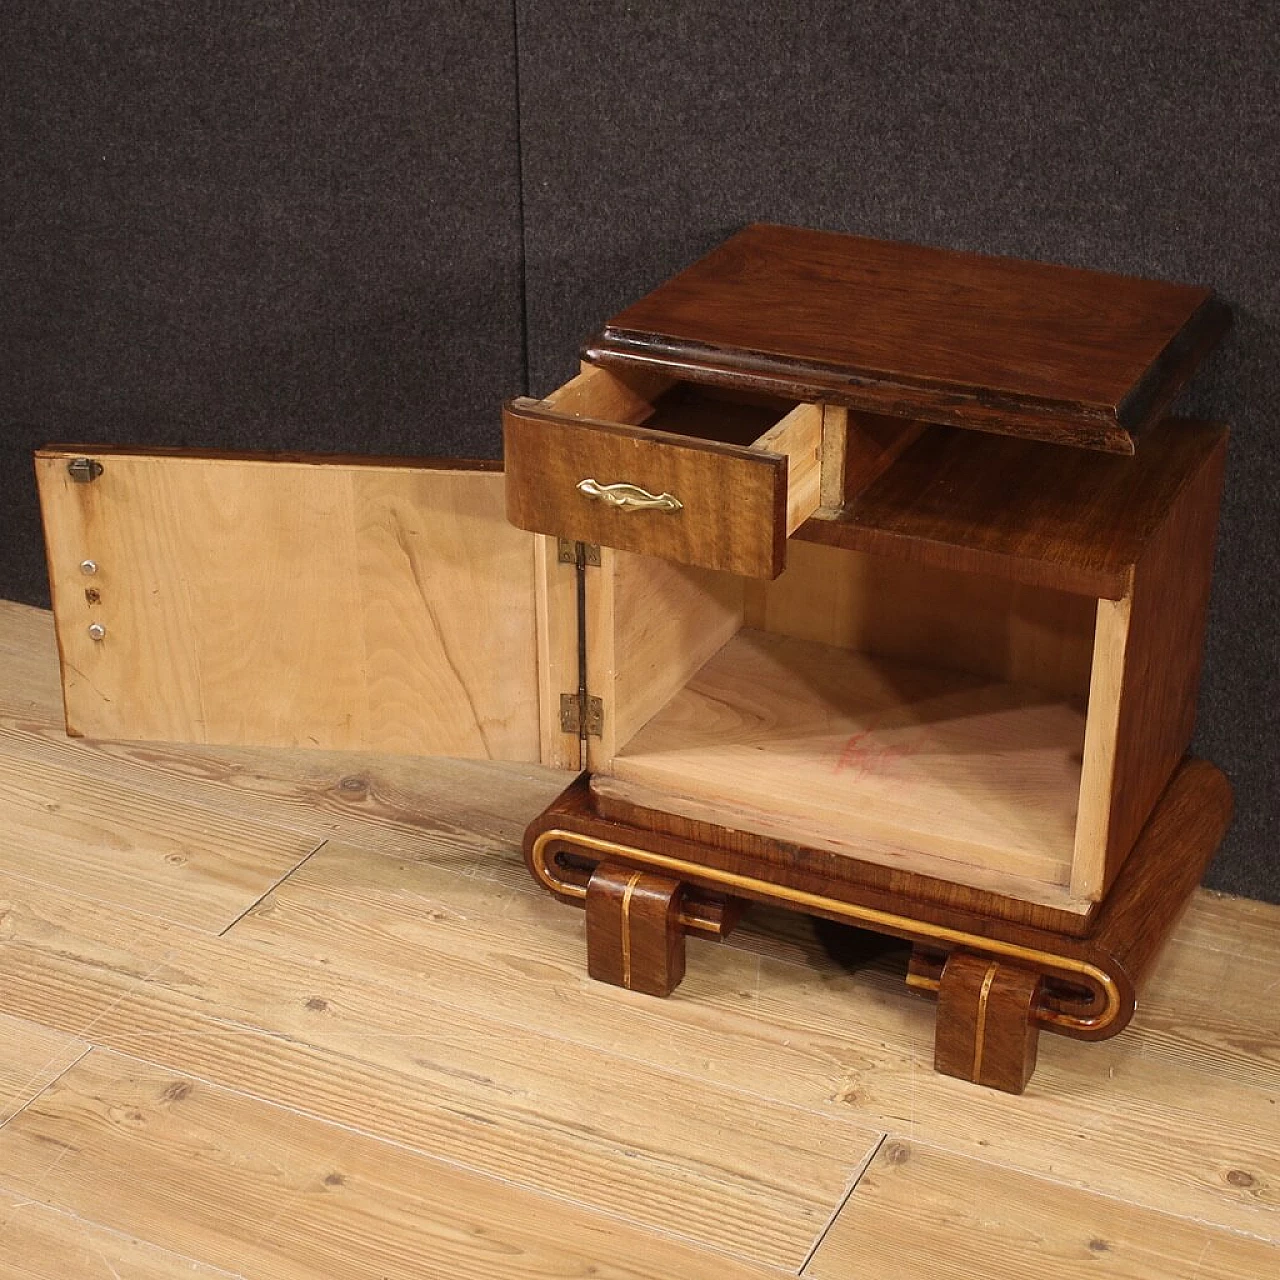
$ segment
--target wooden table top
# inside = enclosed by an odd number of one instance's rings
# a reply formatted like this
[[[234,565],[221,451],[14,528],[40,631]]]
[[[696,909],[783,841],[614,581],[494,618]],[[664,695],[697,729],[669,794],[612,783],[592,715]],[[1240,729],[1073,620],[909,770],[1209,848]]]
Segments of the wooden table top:
[[[696,381],[778,392],[872,411],[1131,454],[1135,436],[1154,422],[1229,324],[1229,311],[1207,288],[767,224],[754,224],[611,319],[586,348],[587,358],[603,363],[661,365]]]

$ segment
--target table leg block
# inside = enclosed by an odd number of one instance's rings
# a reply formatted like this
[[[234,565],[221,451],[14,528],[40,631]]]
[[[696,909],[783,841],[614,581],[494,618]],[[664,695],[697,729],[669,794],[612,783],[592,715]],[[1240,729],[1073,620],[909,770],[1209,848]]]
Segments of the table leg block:
[[[683,890],[682,883],[654,874],[602,864],[593,872],[587,888],[586,911],[589,974],[592,978],[646,994],[666,996],[680,983],[685,973],[685,935],[680,919]]]
[[[935,1070],[1009,1093],[1022,1093],[1035,1068],[1039,1028],[1032,1014],[1038,1002],[1042,979],[1038,973],[1011,964],[955,951],[946,960],[939,989],[935,1047]]]

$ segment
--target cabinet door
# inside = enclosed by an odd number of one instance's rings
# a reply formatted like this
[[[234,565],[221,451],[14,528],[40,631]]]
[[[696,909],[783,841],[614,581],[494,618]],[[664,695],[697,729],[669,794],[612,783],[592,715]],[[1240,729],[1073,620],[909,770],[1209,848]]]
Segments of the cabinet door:
[[[535,559],[538,539],[506,524],[501,464],[97,449],[50,447],[36,459],[62,668],[68,732],[88,737],[341,749],[533,762],[540,760]]]

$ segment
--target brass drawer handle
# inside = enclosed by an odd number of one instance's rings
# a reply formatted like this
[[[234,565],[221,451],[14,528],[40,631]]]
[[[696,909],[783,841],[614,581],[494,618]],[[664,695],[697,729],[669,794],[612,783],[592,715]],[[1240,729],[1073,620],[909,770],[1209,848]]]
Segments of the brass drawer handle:
[[[603,502],[624,511],[650,510],[672,512],[680,511],[684,505],[670,493],[655,495],[637,486],[627,483],[602,485],[593,478],[580,480],[576,487],[585,497]]]

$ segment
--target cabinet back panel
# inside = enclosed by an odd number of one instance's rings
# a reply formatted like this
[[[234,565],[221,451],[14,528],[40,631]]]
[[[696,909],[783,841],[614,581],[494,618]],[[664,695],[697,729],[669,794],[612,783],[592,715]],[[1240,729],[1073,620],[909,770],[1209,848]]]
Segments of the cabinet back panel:
[[[977,575],[932,568],[902,560],[792,539],[785,572],[773,582],[750,581],[746,587],[746,625],[779,634],[899,660],[958,670],[1082,699],[1088,694],[1097,602],[1094,598]]]

